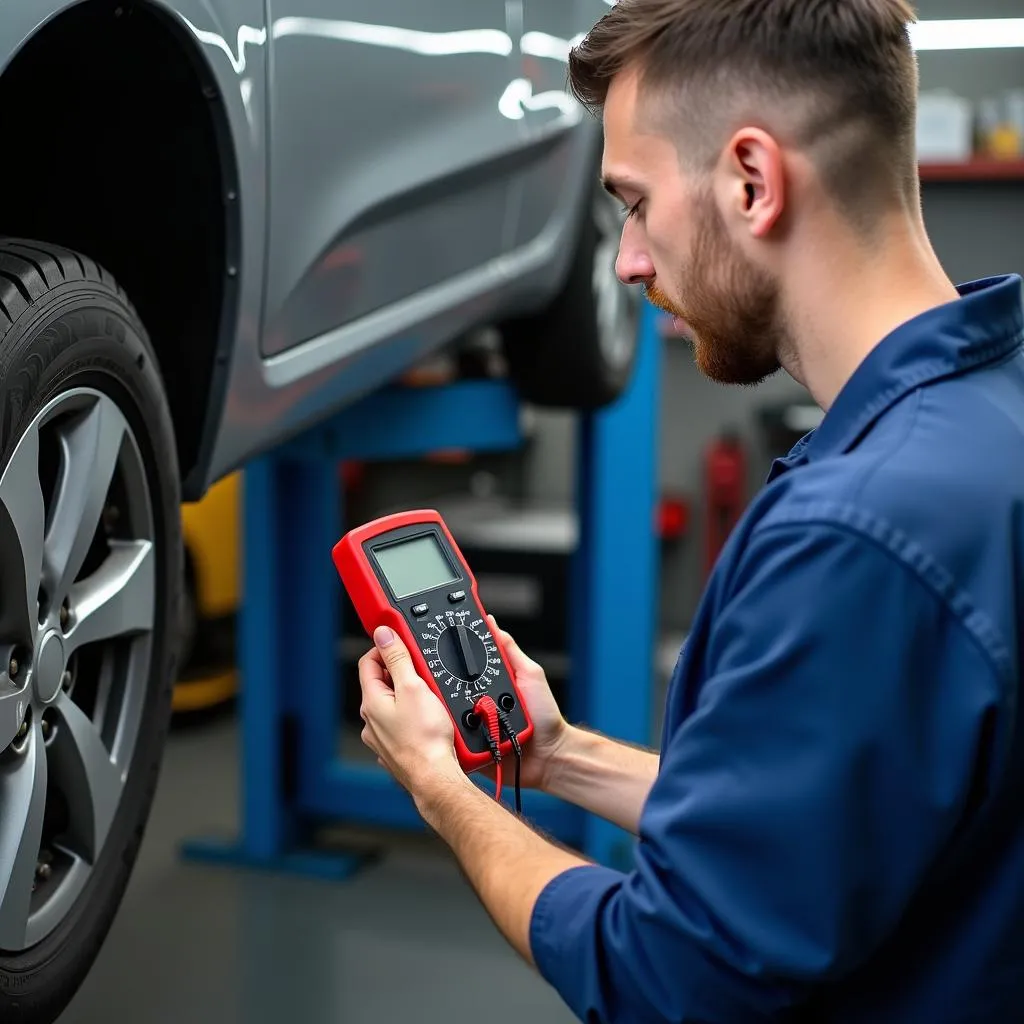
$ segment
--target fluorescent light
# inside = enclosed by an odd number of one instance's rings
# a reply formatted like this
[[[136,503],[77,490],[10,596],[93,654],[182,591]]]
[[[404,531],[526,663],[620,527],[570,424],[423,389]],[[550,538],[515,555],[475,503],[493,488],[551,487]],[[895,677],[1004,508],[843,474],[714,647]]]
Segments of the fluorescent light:
[[[1024,48],[1024,18],[1004,18],[1000,19],[973,19],[921,21],[909,26],[911,39],[915,49],[919,51],[983,49],[994,48]]]

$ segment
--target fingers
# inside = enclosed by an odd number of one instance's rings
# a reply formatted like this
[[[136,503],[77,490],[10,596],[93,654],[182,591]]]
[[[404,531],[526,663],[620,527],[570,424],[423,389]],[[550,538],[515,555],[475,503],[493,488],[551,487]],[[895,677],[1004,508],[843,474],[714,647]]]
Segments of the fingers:
[[[359,660],[358,667],[361,680],[374,680],[385,681],[386,669],[379,652],[376,648],[371,648]]]
[[[360,660],[358,664],[358,674],[364,702],[371,701],[384,697],[394,700],[394,694],[387,677],[387,672],[379,653],[376,649],[370,649]]]
[[[401,687],[422,685],[408,650],[399,636],[386,626],[380,626],[373,634],[377,652],[384,666],[390,674],[396,690]]]
[[[380,761],[380,745],[372,726],[368,722],[362,730],[360,738],[364,745],[375,754],[378,756],[378,761]]]

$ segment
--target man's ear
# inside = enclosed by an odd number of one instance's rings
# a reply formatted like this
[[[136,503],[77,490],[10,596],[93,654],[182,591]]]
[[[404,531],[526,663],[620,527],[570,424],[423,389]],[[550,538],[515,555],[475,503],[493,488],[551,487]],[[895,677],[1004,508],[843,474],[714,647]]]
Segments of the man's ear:
[[[785,206],[785,179],[782,154],[779,145],[769,133],[757,128],[744,128],[734,134],[724,152],[724,198],[727,216],[730,220],[742,222],[754,237],[763,238],[771,232],[781,217]]]

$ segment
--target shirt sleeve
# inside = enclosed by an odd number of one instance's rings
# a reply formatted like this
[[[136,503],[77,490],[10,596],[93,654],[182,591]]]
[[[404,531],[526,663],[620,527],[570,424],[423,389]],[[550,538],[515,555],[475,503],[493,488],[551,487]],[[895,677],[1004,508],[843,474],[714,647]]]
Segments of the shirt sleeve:
[[[688,719],[669,736],[657,779],[641,819],[634,869],[624,874],[596,865],[575,868],[554,879],[542,893],[531,920],[531,947],[539,971],[578,1017],[589,1024],[737,1023],[769,1020],[804,1000],[814,986],[858,968],[896,926],[922,880],[965,814],[990,716],[1001,704],[997,670],[966,625],[918,575],[876,541],[839,527],[803,523],[756,532],[737,567],[703,650],[690,651],[705,681]]]

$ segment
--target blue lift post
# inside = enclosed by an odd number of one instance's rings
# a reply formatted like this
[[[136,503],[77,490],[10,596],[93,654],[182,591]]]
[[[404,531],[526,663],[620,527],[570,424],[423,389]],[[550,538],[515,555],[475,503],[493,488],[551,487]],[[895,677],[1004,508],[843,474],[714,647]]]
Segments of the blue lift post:
[[[238,838],[188,840],[181,849],[186,858],[341,879],[362,866],[366,855],[316,848],[309,837],[315,825],[348,825],[408,829],[424,828],[408,795],[377,765],[347,761],[340,744],[339,637],[341,586],[329,554],[344,530],[338,463],[343,460],[406,459],[465,444],[464,422],[472,421],[474,451],[514,450],[521,445],[520,408],[513,389],[503,381],[467,381],[435,388],[390,387],[373,394],[306,435],[253,462],[245,471],[243,491],[243,605],[240,611],[239,660],[241,679],[241,818]],[[658,541],[655,529],[662,341],[653,307],[642,304],[636,372],[627,393],[611,408],[580,416],[576,449],[579,540],[574,557],[567,717],[631,743],[650,742],[658,610]],[[539,828],[603,865],[628,867],[633,839],[615,827],[544,794],[523,793],[523,814]]]

